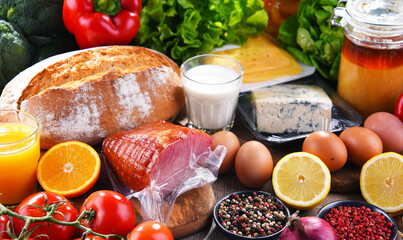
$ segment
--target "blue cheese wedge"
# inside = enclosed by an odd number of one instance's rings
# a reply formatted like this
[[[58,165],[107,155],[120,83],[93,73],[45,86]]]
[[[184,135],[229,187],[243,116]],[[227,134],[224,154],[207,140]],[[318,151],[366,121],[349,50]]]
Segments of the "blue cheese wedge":
[[[255,103],[257,123],[257,130],[263,132],[274,133],[297,132],[311,132],[319,130],[329,130],[331,121],[332,102],[323,89],[317,86],[292,84],[283,84],[281,85],[276,85],[266,88],[257,89],[252,91],[253,98]]]

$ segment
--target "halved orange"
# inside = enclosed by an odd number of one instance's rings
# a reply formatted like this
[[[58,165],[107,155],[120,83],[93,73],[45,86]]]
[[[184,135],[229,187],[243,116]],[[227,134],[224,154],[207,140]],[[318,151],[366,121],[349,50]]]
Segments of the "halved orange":
[[[100,174],[101,164],[100,158],[97,152],[90,145],[76,141],[70,141],[58,144],[49,149],[41,158],[39,161],[37,169],[37,177],[38,181],[44,190],[54,192],[63,195],[68,198],[72,198],[82,195],[94,186]]]

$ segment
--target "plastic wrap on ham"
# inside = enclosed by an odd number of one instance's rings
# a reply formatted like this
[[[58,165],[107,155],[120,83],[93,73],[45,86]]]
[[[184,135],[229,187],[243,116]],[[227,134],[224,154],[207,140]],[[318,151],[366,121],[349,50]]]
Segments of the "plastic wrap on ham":
[[[129,198],[133,196],[139,199],[142,206],[143,219],[154,220],[166,223],[169,219],[170,212],[177,196],[189,190],[214,182],[217,178],[219,168],[226,153],[226,148],[222,146],[217,147],[214,151],[211,150],[212,138],[202,131],[185,127],[164,121],[155,121],[141,126],[129,131],[119,132],[111,135],[104,140],[102,149],[108,163],[113,171],[114,189],[122,193]]]

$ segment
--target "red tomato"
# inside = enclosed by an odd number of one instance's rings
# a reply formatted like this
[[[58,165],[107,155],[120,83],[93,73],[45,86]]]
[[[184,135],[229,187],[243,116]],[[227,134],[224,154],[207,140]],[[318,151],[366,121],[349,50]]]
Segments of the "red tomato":
[[[128,237],[127,240],[145,240],[143,239],[152,240],[174,240],[173,236],[171,232],[167,226],[161,223],[153,221],[147,221],[140,224],[134,228]]]
[[[0,239],[4,239],[9,238],[9,236],[7,232],[7,223],[11,220],[9,220],[8,216],[4,215],[1,215],[0,218]]]
[[[89,210],[92,208],[95,212],[95,217],[91,220],[87,220],[83,219],[82,224],[87,225],[95,232],[103,234],[116,234],[126,238],[128,234],[135,226],[136,221],[135,210],[133,206],[128,199],[121,194],[110,190],[102,190],[93,193],[85,200],[81,208],[80,213],[84,210]]]
[[[89,235],[88,234],[85,238],[85,240],[108,240],[108,239],[97,236]],[[76,240],[81,240],[81,238],[75,238],[77,239],[73,239]]]
[[[15,212],[21,215],[35,217],[41,217],[45,216],[45,211],[35,206],[45,207],[54,202],[66,201],[61,204],[53,215],[54,218],[60,221],[65,221],[72,222],[76,220],[78,216],[78,211],[64,196],[50,192],[39,192],[29,196],[18,205]],[[71,240],[76,232],[76,228],[71,226],[65,226],[53,223],[49,223],[49,225],[43,222],[29,224],[29,230],[35,228],[34,232],[29,236],[38,240]],[[14,229],[17,236],[20,234],[25,224],[25,221],[15,218],[14,217],[13,222]],[[47,203],[46,205],[45,197],[47,197]]]

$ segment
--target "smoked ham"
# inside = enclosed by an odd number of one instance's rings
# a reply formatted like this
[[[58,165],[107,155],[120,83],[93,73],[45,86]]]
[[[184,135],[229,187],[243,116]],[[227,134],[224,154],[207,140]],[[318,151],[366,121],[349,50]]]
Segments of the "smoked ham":
[[[165,192],[175,188],[179,181],[184,181],[181,177],[186,176],[186,172],[190,165],[195,164],[199,164],[203,159],[202,155],[210,151],[212,144],[212,138],[207,134],[200,130],[188,128],[163,121],[154,121],[138,127],[132,130],[115,133],[105,139],[102,146],[103,152],[109,164],[123,184],[135,191],[140,191],[151,184],[164,187]]]

